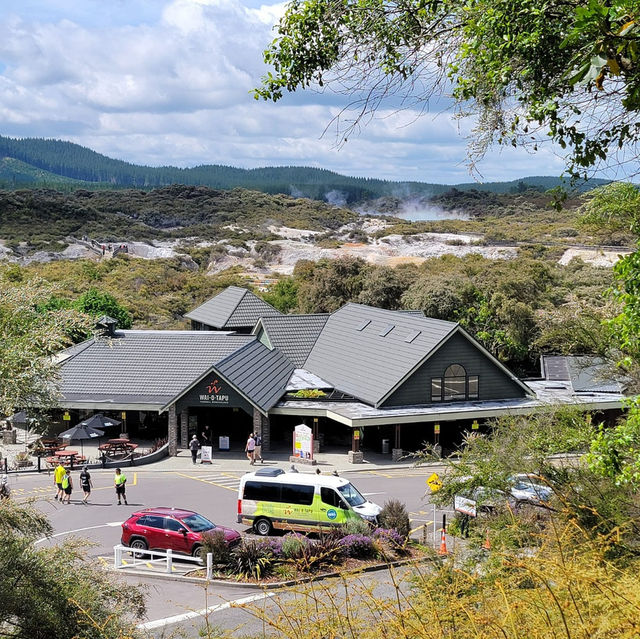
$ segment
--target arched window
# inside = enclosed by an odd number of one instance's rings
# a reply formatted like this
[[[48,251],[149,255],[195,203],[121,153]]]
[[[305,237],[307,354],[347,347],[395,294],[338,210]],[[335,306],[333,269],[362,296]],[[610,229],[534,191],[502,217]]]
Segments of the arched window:
[[[464,366],[457,364],[452,364],[446,368],[443,377],[432,378],[431,389],[431,397],[433,402],[462,400],[478,398],[478,375],[469,376]]]

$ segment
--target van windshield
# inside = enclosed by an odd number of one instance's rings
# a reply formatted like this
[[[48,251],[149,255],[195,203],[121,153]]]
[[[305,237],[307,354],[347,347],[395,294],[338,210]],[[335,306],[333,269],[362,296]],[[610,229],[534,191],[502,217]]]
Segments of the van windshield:
[[[358,491],[350,482],[346,484],[337,488],[345,500],[353,507],[358,506],[366,502],[365,498]]]

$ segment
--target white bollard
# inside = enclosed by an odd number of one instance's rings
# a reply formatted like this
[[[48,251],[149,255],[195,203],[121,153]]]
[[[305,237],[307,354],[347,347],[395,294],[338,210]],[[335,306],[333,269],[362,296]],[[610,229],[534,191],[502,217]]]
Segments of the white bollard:
[[[212,557],[212,553],[207,553],[206,572],[206,579],[211,581],[212,577],[212,570],[213,566]]]
[[[166,572],[170,574],[172,571],[172,550],[168,549],[166,553],[167,565]]]
[[[122,551],[121,546],[117,545],[115,546],[114,547],[114,568],[116,568],[117,569],[121,567],[122,561]]]

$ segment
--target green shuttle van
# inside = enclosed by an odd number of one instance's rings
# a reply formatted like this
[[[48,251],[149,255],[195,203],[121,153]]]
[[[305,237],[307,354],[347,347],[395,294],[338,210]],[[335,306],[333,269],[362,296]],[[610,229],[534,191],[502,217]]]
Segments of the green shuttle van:
[[[252,527],[258,535],[269,535],[275,529],[303,531],[316,531],[325,528],[341,525],[353,519],[363,519],[375,523],[381,510],[380,506],[366,500],[349,481],[341,477],[307,473],[285,473],[282,469],[272,468],[265,468],[252,473],[244,474],[239,485],[237,521]]]

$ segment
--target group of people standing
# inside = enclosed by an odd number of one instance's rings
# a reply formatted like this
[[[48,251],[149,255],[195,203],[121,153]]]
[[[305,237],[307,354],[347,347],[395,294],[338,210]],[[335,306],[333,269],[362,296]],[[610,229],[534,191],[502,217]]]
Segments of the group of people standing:
[[[250,465],[254,465],[257,460],[259,459],[261,463],[264,463],[261,453],[262,447],[262,439],[260,435],[256,433],[250,433],[245,447],[245,451],[250,462]]]
[[[54,470],[54,483],[57,488],[57,492],[54,499],[66,504],[70,503],[74,485],[70,469],[66,468],[60,463]],[[87,465],[84,465],[79,475],[80,486],[83,492],[83,498],[81,503],[87,504],[93,487],[93,483]],[[115,470],[114,485],[119,505],[124,499],[124,505],[128,504],[126,496],[126,477],[119,467]]]

